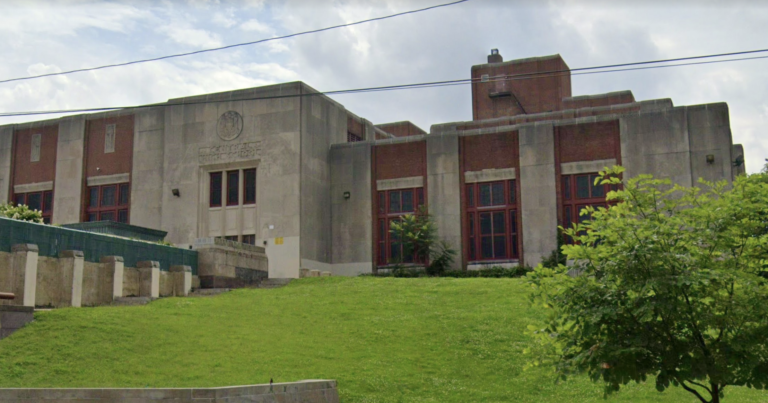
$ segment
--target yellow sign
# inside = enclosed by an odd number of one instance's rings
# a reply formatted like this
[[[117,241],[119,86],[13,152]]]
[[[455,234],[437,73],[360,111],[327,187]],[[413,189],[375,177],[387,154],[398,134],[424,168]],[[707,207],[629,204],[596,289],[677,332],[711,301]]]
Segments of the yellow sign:
[[[282,245],[284,242],[284,238],[282,237],[277,237],[279,238],[275,238],[275,245]]]

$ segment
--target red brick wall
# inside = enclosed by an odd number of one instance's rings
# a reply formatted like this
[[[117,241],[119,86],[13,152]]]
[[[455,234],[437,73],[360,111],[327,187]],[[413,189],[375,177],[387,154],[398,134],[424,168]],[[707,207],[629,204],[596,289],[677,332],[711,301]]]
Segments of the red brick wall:
[[[460,137],[461,144],[460,149],[464,172],[469,171],[477,171],[485,169],[496,169],[517,167],[519,158],[518,137],[518,132],[512,132]]]
[[[392,179],[426,175],[426,141],[393,144],[378,145],[373,148],[374,158],[374,180]]]
[[[399,122],[392,124],[383,124],[374,126],[380,129],[397,137],[402,137],[427,134],[426,132],[411,122],[406,121],[404,122]]]
[[[55,181],[55,172],[58,136],[58,125],[48,126],[18,130],[14,132],[13,168],[12,185],[16,185],[51,181]],[[31,162],[31,141],[33,134],[41,133],[41,143],[40,158],[38,162]]]
[[[619,161],[620,151],[619,120],[563,126],[555,127],[556,142],[559,155],[559,163],[597,160],[615,158]]]
[[[518,63],[498,63],[476,66],[472,67],[472,79],[473,119],[477,120],[516,115],[524,113],[539,113],[562,110],[562,98],[571,96],[570,72],[564,73],[524,77],[503,81],[492,81],[494,77],[566,70],[569,68],[559,56],[550,58],[537,58],[531,61]],[[515,97],[491,98],[488,93],[511,91]],[[479,82],[483,74],[489,74],[491,82]]]
[[[132,168],[134,125],[134,115],[122,116],[91,120],[87,121],[86,138],[86,177],[117,174],[130,173]],[[114,153],[104,153],[104,146],[106,127],[110,124],[116,124],[115,149]]]

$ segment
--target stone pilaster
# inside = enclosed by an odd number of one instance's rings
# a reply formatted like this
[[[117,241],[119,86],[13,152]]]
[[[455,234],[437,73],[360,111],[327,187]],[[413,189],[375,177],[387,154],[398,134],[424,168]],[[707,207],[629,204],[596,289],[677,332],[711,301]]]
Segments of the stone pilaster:
[[[0,286],[15,294],[15,300],[9,302],[13,305],[21,305],[30,307],[34,307],[35,303],[37,280],[37,271],[39,250],[37,245],[31,244],[18,244],[12,246],[12,251],[13,257],[10,275],[6,277],[9,283]]]
[[[160,282],[160,265],[158,261],[142,261],[137,263],[137,268],[139,272],[139,296],[144,297],[159,298]]]
[[[169,271],[171,273],[173,280],[173,296],[187,296],[191,290],[192,286],[192,275],[190,266],[182,265],[173,265],[175,266],[170,266]]]
[[[71,278],[71,292],[68,296],[68,301],[63,301],[65,302],[64,306],[81,307],[82,303],[83,284],[84,254],[82,251],[70,250],[60,252],[59,257],[59,266],[63,273],[65,273],[65,278]]]
[[[113,298],[119,298],[124,296],[123,290],[124,272],[124,261],[123,257],[119,256],[105,256],[100,259],[100,263],[105,263],[107,266],[107,270],[111,270],[114,274],[113,279]]]

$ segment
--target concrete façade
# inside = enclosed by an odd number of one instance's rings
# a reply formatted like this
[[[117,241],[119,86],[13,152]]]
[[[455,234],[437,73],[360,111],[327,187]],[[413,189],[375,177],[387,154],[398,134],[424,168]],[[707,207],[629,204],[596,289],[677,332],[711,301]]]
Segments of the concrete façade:
[[[646,173],[690,186],[700,179],[729,181],[744,171],[742,147],[732,143],[728,108],[725,103],[675,107],[670,99],[636,101],[630,91],[572,97],[568,67],[559,55],[504,62],[495,50],[485,64],[472,66],[473,121],[433,125],[428,134],[408,121],[376,125],[347,111],[345,107],[300,82],[181,98],[133,109],[0,126],[0,200],[27,204],[43,211],[46,221],[58,224],[110,219],[169,232],[167,239],[181,247],[193,247],[196,239],[217,237],[264,246],[269,260],[269,278],[298,277],[301,268],[329,271],[338,276],[371,272],[402,256],[402,247],[387,231],[390,222],[426,203],[437,222],[440,236],[461,252],[455,266],[470,269],[487,265],[536,264],[556,247],[556,227],[577,220],[579,207],[604,203],[606,189],[590,185],[591,176],[606,166],[624,165],[627,177]]]

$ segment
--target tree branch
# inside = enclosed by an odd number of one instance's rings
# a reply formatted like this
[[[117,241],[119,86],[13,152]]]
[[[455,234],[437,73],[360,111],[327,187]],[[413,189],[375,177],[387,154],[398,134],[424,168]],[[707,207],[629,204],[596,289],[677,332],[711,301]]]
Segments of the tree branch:
[[[692,388],[686,385],[685,382],[677,378],[678,381],[683,388],[687,391],[693,394],[703,403],[710,403],[710,401],[706,400],[699,392]]]

